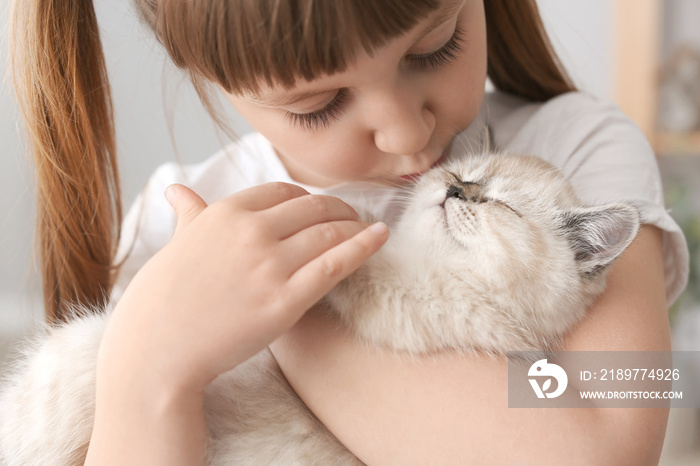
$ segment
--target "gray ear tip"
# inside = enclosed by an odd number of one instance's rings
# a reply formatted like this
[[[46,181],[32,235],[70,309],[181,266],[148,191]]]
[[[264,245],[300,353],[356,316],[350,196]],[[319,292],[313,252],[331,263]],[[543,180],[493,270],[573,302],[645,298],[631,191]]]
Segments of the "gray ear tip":
[[[624,215],[624,220],[628,222],[635,231],[638,230],[641,225],[642,214],[641,210],[637,207],[631,204],[620,203],[614,205],[618,212]]]
[[[636,206],[632,204],[628,203],[620,202],[610,204],[600,207],[606,209],[616,210],[622,213],[625,213],[639,217],[640,215],[640,209]]]
[[[639,220],[641,217],[641,213],[639,208],[631,204],[628,204],[622,203],[621,206],[623,206],[626,211],[630,213],[630,215],[634,216],[635,219]]]
[[[614,203],[605,205],[578,209],[573,212],[566,223],[569,237],[576,252],[576,257],[584,271],[602,270],[612,263],[636,238],[641,224],[641,214],[639,208],[626,203]]]
[[[620,222],[623,231],[627,231],[629,238],[627,242],[631,242],[636,236],[641,225],[642,214],[639,208],[631,204],[623,203],[618,203],[604,207],[607,211],[617,216],[617,220]]]

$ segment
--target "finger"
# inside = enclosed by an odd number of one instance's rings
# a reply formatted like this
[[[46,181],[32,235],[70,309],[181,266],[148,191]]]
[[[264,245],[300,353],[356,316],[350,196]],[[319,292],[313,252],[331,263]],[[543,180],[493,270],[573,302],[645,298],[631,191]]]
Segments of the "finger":
[[[269,209],[264,213],[273,224],[277,226],[276,233],[279,239],[285,239],[305,229],[321,223],[346,220],[353,221],[360,221],[359,215],[353,208],[337,197],[322,195],[307,195],[288,200]]]
[[[240,206],[250,211],[258,211],[267,209],[294,198],[309,195],[308,191],[296,185],[280,182],[274,182],[252,187],[241,191],[226,198],[230,201],[234,201]]]
[[[178,226],[188,223],[207,207],[206,203],[201,197],[188,187],[180,184],[172,184],[165,189],[165,197],[169,203],[174,209],[178,219]]]
[[[301,265],[305,264],[318,257],[330,249],[353,237],[369,226],[369,224],[355,221],[337,221],[333,222],[320,223],[305,229],[289,237],[281,242],[281,253],[285,257],[289,258],[290,273],[296,271]]]
[[[385,243],[389,236],[388,228],[383,223],[379,222],[368,227],[353,237],[326,252],[300,268],[291,276],[286,285],[290,291],[288,295],[303,312],[314,304],[326,294],[339,282],[357,269]]]

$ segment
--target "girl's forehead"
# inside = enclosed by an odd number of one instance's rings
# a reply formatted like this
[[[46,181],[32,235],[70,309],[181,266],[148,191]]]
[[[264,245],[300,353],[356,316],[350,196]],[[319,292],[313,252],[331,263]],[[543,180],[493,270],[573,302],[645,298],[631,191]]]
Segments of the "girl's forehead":
[[[368,75],[367,71],[374,69],[379,65],[411,52],[411,48],[422,41],[428,39],[439,30],[452,23],[466,2],[483,1],[481,0],[443,0],[439,8],[428,15],[404,34],[370,53],[360,49],[356,52],[355,57],[345,70],[323,75],[311,80],[298,79],[292,86],[262,84],[257,92],[243,93],[240,97],[252,103],[263,106],[278,107],[289,105],[326,94],[335,93],[339,87],[348,87],[348,83],[360,81]]]

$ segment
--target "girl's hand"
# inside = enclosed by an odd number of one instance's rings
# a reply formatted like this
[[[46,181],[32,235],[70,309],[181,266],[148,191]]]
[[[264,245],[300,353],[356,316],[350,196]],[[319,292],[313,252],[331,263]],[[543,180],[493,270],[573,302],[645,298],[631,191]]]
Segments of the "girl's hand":
[[[219,374],[231,369],[264,348],[293,325],[304,313],[337,283],[356,269],[382,246],[389,236],[385,225],[367,226],[351,207],[335,197],[311,195],[300,187],[283,183],[271,183],[242,191],[209,206],[195,193],[182,185],[171,185],[165,195],[179,217],[173,239],[136,274],[112,313],[100,350],[100,366],[107,371],[116,366],[147,377],[156,385],[201,391]]]

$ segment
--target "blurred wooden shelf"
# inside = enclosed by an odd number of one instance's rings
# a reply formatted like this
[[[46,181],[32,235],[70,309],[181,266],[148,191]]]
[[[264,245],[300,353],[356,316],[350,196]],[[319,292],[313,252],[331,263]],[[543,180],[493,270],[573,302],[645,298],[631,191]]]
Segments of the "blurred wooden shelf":
[[[654,141],[658,100],[658,73],[662,28],[662,0],[615,0],[615,48],[614,57],[615,79],[615,100],[623,111],[634,120],[650,141]]]
[[[666,132],[660,131],[653,134],[652,144],[657,155],[667,155],[700,156],[700,131],[679,133],[680,132]]]
[[[664,7],[663,0],[615,0],[615,100],[623,111],[635,121],[648,138],[658,156],[700,156],[700,131],[686,132],[661,131],[656,129],[659,100],[659,83],[661,64],[661,49]]]

